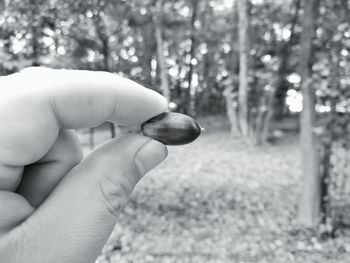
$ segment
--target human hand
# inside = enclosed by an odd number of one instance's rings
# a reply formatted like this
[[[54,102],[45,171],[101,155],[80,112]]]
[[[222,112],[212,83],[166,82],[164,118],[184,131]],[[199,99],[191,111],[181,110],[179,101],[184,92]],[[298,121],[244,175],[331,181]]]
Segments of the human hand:
[[[134,187],[141,177],[165,159],[167,154],[166,147],[161,143],[140,135],[130,135],[108,141],[99,147],[82,160],[82,151],[73,129],[96,126],[108,120],[123,125],[138,125],[152,117],[167,110],[167,102],[162,96],[131,81],[106,72],[99,72],[64,70],[56,70],[44,68],[29,68],[19,73],[0,78],[0,262],[12,263],[56,263],[60,262],[79,263],[94,262],[114,227],[119,210],[126,202]]]

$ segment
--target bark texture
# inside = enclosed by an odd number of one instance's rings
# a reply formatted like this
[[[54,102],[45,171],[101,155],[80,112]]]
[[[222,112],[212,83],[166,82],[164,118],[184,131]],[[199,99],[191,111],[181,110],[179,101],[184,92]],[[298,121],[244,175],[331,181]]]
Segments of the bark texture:
[[[301,49],[299,70],[301,78],[301,87],[303,98],[303,110],[300,117],[301,130],[300,135],[302,155],[302,173],[304,178],[304,182],[302,187],[297,218],[298,223],[303,226],[309,228],[315,228],[319,222],[320,218],[321,197],[321,183],[319,169],[319,161],[316,147],[317,147],[316,137],[313,130],[316,118],[315,107],[315,92],[312,83],[311,69],[312,53],[312,42],[315,32],[315,23],[317,16],[319,1],[317,0],[303,0],[304,12],[302,18],[303,31],[301,35],[300,44]]]

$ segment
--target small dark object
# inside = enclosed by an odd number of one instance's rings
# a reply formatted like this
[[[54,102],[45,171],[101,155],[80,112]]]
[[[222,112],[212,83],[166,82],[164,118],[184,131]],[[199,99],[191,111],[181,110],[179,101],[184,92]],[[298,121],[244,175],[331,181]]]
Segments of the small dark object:
[[[192,118],[186,115],[178,113],[169,112],[165,112],[158,115],[143,123],[141,127],[143,134],[166,145],[180,145],[189,143],[193,141],[200,135],[203,130]]]

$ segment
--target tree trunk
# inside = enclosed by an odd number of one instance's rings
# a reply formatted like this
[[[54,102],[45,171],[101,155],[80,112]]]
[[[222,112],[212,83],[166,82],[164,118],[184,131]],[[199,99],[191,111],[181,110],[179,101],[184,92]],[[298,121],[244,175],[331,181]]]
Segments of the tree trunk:
[[[238,98],[237,94],[238,86],[239,59],[239,52],[235,49],[237,36],[238,12],[238,5],[236,0],[233,9],[233,20],[234,26],[232,34],[232,65],[231,76],[226,81],[225,90],[223,94],[225,98],[226,106],[226,113],[228,117],[230,124],[230,131],[233,136],[237,136],[240,134],[238,116]]]
[[[286,106],[285,101],[288,89],[288,85],[286,85],[285,78],[287,72],[287,68],[290,52],[291,47],[295,41],[296,34],[295,33],[295,28],[297,23],[299,10],[300,8],[301,0],[295,0],[294,14],[291,21],[290,20],[291,26],[291,35],[288,41],[282,43],[278,49],[278,53],[281,59],[281,61],[278,69],[278,73],[275,80],[274,86],[276,89],[273,99],[273,108],[272,117],[279,119],[283,118],[285,108]]]
[[[103,70],[109,72],[110,70],[109,58],[110,52],[109,36],[108,35],[106,25],[104,21],[103,17],[101,17],[101,12],[97,12],[99,13],[93,16],[94,21],[95,29],[101,43],[101,52],[103,56]],[[109,126],[111,137],[111,138],[115,138],[116,134],[115,131],[115,127],[114,123],[110,122],[109,121]],[[96,7],[100,9],[100,6]],[[92,132],[94,128],[91,128]],[[93,137],[93,132],[92,135]]]
[[[272,119],[273,121],[274,103],[274,91],[272,90],[268,92],[267,98],[267,110],[263,121],[262,126],[261,132],[259,140],[260,144],[266,144],[268,139],[271,127]]]
[[[214,53],[210,51],[208,51],[208,52],[205,56],[204,60],[203,79],[202,85],[201,86],[203,89],[197,105],[196,108],[196,113],[198,114],[205,113],[209,113],[211,107],[210,103],[210,99],[212,94],[212,90],[215,84],[215,79],[212,75],[211,71],[213,71],[214,60],[210,53]]]
[[[7,17],[8,15],[8,9],[9,1],[11,0],[0,0],[0,15],[4,17]]]
[[[230,124],[230,130],[232,135],[236,137],[237,136],[240,134],[237,123],[238,123],[237,108],[238,107],[236,99],[233,94],[231,90],[232,87],[227,87],[224,93],[226,105],[226,111]]]
[[[331,119],[326,128],[328,140],[323,140],[321,146],[320,164],[321,188],[321,202],[322,223],[326,224],[328,220],[331,216],[332,209],[329,196],[329,182],[331,174],[332,165],[331,161],[332,151],[332,146],[335,139],[335,136],[333,127],[337,125],[337,116],[336,107],[338,99],[336,96],[330,98],[331,112]],[[341,59],[341,51],[343,47],[341,38],[333,42],[328,51],[330,66],[330,86],[332,90],[336,91],[340,91],[340,78],[341,80],[339,64]],[[334,3],[334,9],[339,16],[338,17],[337,25],[341,24],[346,22],[347,16],[349,9],[347,0],[342,0]]]
[[[110,49],[109,46],[109,38],[107,35],[103,41],[102,40],[103,46],[103,54],[104,70],[108,72],[110,71],[109,60]],[[115,126],[113,122],[109,122],[109,126],[111,137],[111,138],[115,138],[116,137]]]
[[[103,62],[103,66],[104,70],[108,72],[110,71],[109,58],[110,51],[109,38],[107,35],[105,38],[101,39],[102,45]]]
[[[163,94],[165,98],[169,101],[170,101],[170,95],[171,97],[170,91],[168,77],[164,54],[163,51],[163,41],[162,34],[161,17],[163,10],[163,2],[162,0],[158,0],[157,3],[157,13],[158,13],[155,19],[155,33],[157,48],[157,54],[159,70],[160,74],[161,88]]]
[[[153,26],[151,22],[147,22],[141,27],[141,31],[143,39],[143,46],[144,48],[143,53],[142,66],[143,84],[148,87],[152,88],[152,73],[153,43],[153,36],[154,38]]]
[[[214,108],[210,104],[210,99],[212,94],[212,90],[216,83],[217,70],[214,57],[216,52],[216,43],[214,39],[214,42],[211,35],[206,37],[205,42],[208,48],[207,52],[203,58],[203,65],[201,75],[202,76],[200,84],[202,89],[199,98],[197,94],[196,103],[196,113],[198,114],[207,113],[211,113],[210,109]],[[213,13],[213,9],[209,2],[206,2],[204,12],[202,12],[202,30],[205,32],[210,30],[210,24],[207,23],[212,21]]]
[[[304,181],[300,198],[297,220],[300,225],[310,228],[315,228],[319,222],[320,218],[321,194],[321,183],[319,169],[316,137],[313,131],[316,117],[315,108],[315,92],[312,85],[311,67],[312,49],[312,42],[315,32],[315,24],[319,1],[317,0],[304,0],[304,11],[302,19],[303,31],[301,35],[300,44],[301,49],[299,70],[301,77],[301,87],[303,98],[303,109],[300,120],[301,130],[300,138],[301,142],[302,158],[302,172],[304,179]]]
[[[190,115],[194,115],[195,113],[195,108],[194,93],[193,95],[194,89],[192,89],[193,68],[194,70],[193,60],[195,57],[196,36],[195,27],[195,23],[197,19],[198,14],[198,10],[199,0],[192,0],[192,6],[193,10],[191,20],[191,33],[190,42],[191,42],[190,46],[189,57],[189,68],[187,78],[188,88],[186,93],[183,94],[187,97],[185,98],[184,98],[186,102],[185,107],[185,112]]]
[[[277,51],[280,58],[280,62],[277,71],[276,77],[272,81],[272,90],[270,90],[268,95],[267,110],[262,129],[261,138],[261,142],[262,144],[266,143],[269,135],[270,128],[272,123],[275,119],[279,119],[283,114],[283,110],[285,106],[285,100],[288,88],[288,86],[285,79],[287,71],[288,62],[290,53],[290,47],[294,41],[295,35],[295,28],[297,21],[299,11],[300,7],[300,0],[295,0],[295,11],[293,17],[291,21],[291,35],[288,41],[283,42],[279,47]]]
[[[248,98],[249,84],[249,52],[250,48],[249,29],[248,0],[238,0],[238,16],[239,24],[238,22],[239,38],[239,99],[238,97],[239,110],[238,114],[240,130],[243,137],[247,140],[249,136]]]
[[[103,54],[104,70],[108,72],[110,71],[109,60],[110,49],[109,42],[109,38],[107,35],[103,41],[102,40],[103,46]],[[111,138],[115,138],[116,136],[115,128],[115,124],[113,122],[109,122],[109,128],[111,136]]]
[[[268,127],[264,125],[266,125],[266,119],[267,119],[269,103],[268,100],[270,99],[268,93],[267,97],[269,98],[265,99],[264,98],[264,105],[261,106],[258,110],[257,116],[255,122],[256,123],[254,131],[254,140],[253,144],[259,146],[265,143],[265,140],[267,140],[267,136],[268,130],[267,132]],[[266,100],[268,101],[266,102],[265,100]]]
[[[31,42],[30,40],[32,50],[31,57],[31,65],[34,66],[38,66],[41,64],[39,60],[40,58],[40,46],[39,41],[41,29],[41,25],[40,20],[41,18],[38,12],[40,10],[38,2],[38,0],[32,0],[30,1],[31,9],[31,21],[30,25],[31,37]]]
[[[3,14],[5,11],[7,6],[7,2],[4,0],[0,0],[0,15],[4,15]]]

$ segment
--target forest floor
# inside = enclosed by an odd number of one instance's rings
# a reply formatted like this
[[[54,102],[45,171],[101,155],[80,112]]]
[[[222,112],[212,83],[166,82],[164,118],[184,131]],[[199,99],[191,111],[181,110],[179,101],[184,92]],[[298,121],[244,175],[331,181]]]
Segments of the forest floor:
[[[297,200],[301,183],[300,160],[298,141],[294,136],[287,136],[278,144],[255,148],[251,148],[218,127],[214,127],[194,143],[180,147],[169,147],[168,159],[144,178],[136,188],[128,204],[120,215],[114,232],[98,263],[150,262],[169,263],[173,262],[214,263],[275,263],[304,262],[308,263],[319,262],[325,263],[350,262],[350,236],[344,233],[336,238],[320,241],[308,231],[296,231],[295,221]]]

